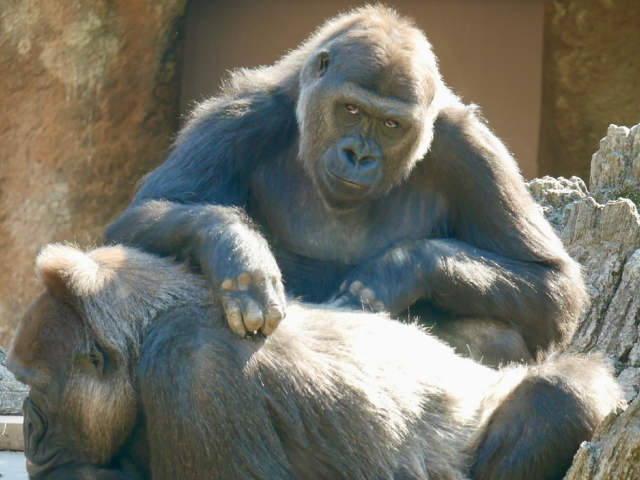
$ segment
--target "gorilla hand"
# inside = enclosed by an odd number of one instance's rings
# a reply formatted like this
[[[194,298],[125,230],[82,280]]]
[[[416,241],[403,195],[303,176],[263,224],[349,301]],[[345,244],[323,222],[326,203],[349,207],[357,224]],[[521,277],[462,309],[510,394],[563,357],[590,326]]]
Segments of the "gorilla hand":
[[[335,308],[361,306],[369,309],[374,312],[389,311],[385,303],[377,298],[374,290],[368,286],[364,285],[360,280],[351,281],[346,279],[342,284],[338,296],[331,300],[328,305]]]
[[[267,242],[259,233],[243,223],[231,223],[212,233],[204,243],[203,257],[201,261],[202,270],[213,286],[218,288],[217,295],[223,306],[229,325],[234,332],[241,336],[258,331],[265,335],[273,333],[285,315],[285,295],[279,268],[273,255],[269,249]]]
[[[242,336],[249,332],[255,332],[259,329],[265,336],[273,332],[284,317],[284,289],[281,279],[274,275],[266,276],[263,270],[258,269],[251,272],[245,271],[235,278],[228,278],[223,281],[218,292],[218,296],[225,311],[227,320],[232,330]]]
[[[419,257],[415,242],[393,246],[383,254],[364,262],[349,273],[341,284],[339,291],[328,304],[333,307],[353,307],[369,309],[376,312],[386,311],[396,316],[425,294],[425,275],[428,269],[427,265],[430,263]]]

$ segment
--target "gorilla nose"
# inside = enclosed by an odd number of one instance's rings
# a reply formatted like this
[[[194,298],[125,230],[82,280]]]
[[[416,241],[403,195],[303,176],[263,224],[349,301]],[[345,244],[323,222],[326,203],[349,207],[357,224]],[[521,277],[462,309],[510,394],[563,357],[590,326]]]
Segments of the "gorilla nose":
[[[351,166],[355,165],[358,161],[358,156],[355,150],[351,148],[345,147],[341,147],[339,151],[339,156],[342,161],[347,164]]]
[[[338,156],[343,163],[350,168],[357,167],[362,170],[374,169],[378,160],[371,150],[370,146],[360,138],[354,137],[349,137],[340,142]]]

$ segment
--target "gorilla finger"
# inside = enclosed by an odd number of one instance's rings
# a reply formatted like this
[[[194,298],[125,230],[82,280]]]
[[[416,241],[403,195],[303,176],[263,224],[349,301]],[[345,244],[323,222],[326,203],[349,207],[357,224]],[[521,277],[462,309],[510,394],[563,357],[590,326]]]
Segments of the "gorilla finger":
[[[271,281],[265,279],[256,288],[259,301],[264,313],[264,324],[260,330],[265,336],[273,333],[285,315],[285,302],[284,287],[279,279]]]
[[[259,269],[256,269],[252,271],[251,275],[253,280],[256,284],[260,284],[265,281],[265,275],[263,270]]]
[[[235,280],[231,279],[226,279],[221,283],[220,288],[221,290],[232,291],[236,291],[237,289],[237,285]]]
[[[271,306],[281,306],[284,311],[285,300],[284,289],[280,280],[273,281],[265,280],[255,287],[255,293],[261,306],[266,313]]]
[[[372,304],[376,299],[375,293],[369,288],[363,288],[359,293],[360,299],[364,302],[368,304]]]
[[[237,299],[227,295],[220,295],[219,297],[226,315],[227,321],[232,331],[241,336],[246,336],[246,331],[242,317],[242,311]]]
[[[381,312],[387,310],[386,306],[385,305],[382,301],[378,300],[375,300],[371,305],[372,308],[374,312]]]
[[[285,316],[285,314],[282,308],[276,305],[272,305],[267,308],[265,315],[265,319],[264,324],[261,330],[263,335],[267,336],[273,333]]]
[[[358,280],[352,282],[349,288],[349,293],[350,293],[355,296],[359,296],[360,291],[364,288],[364,286],[362,282]]]
[[[247,291],[251,285],[252,281],[252,276],[249,272],[244,272],[237,277],[238,290],[243,291]]]
[[[286,303],[286,296],[284,284],[280,278],[278,278],[272,282],[272,287],[274,291],[278,301],[279,304],[285,305]]]
[[[262,327],[264,320],[262,311],[258,303],[254,299],[247,295],[242,297],[241,301],[242,315],[245,327],[247,331],[252,333],[257,331]]]
[[[350,299],[347,295],[340,296],[333,300],[324,304],[330,308],[339,309],[343,308],[349,304],[350,303]]]

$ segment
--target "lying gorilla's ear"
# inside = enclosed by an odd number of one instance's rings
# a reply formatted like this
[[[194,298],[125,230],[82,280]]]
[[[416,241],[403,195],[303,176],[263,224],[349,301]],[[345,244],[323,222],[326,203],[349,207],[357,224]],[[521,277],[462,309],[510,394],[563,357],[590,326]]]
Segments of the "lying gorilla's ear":
[[[64,298],[93,296],[100,292],[113,277],[115,273],[113,269],[104,267],[78,249],[68,245],[52,244],[44,247],[36,259],[36,272],[43,285],[54,295]]]

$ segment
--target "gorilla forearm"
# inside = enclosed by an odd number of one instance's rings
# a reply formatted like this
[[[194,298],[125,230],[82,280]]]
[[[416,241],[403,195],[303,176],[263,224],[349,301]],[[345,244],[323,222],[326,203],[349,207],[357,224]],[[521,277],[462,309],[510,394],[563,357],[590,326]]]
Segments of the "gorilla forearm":
[[[530,352],[534,355],[538,348],[547,348],[553,342],[566,343],[572,334],[581,306],[581,291],[582,283],[578,269],[569,263],[558,266],[550,266],[539,263],[523,262],[478,249],[456,240],[431,241],[427,250],[434,250],[436,268],[428,278],[426,289],[426,297],[443,308],[466,316],[496,320],[513,327],[521,333]]]
[[[527,191],[515,162],[505,146],[490,130],[476,113],[476,109],[455,102],[442,112],[435,124],[434,142],[424,165],[426,176],[438,179],[438,189],[450,202],[451,231],[457,240],[443,240],[437,243],[450,249],[437,253],[439,269],[426,290],[430,299],[445,309],[474,317],[486,317],[512,326],[523,336],[530,352],[535,354],[538,348],[546,348],[553,342],[566,343],[573,332],[581,309],[586,298],[586,291],[578,264],[569,257],[559,239]]]
[[[268,245],[259,232],[251,227],[250,221],[239,208],[214,205],[187,205],[165,201],[153,200],[132,206],[115,222],[105,231],[105,240],[110,243],[121,243],[137,247],[162,256],[173,256],[182,261],[187,261],[203,270],[206,276],[216,284],[231,276],[236,276],[257,262],[261,262],[264,255],[269,255]],[[234,265],[217,265],[216,257],[228,258],[233,251]],[[235,267],[236,271],[228,271]]]
[[[164,201],[153,200],[131,206],[106,232],[106,241],[131,245],[162,256],[172,255],[200,269],[217,292],[224,306],[231,329],[240,335],[260,329],[265,334],[270,334],[284,316],[285,297],[280,271],[266,241],[239,208],[214,205],[186,205]]]
[[[462,317],[491,319],[516,328],[525,339],[529,351],[534,355],[538,347],[546,348],[553,342],[565,343],[571,334],[581,307],[580,296],[581,281],[578,269],[571,263],[550,266],[529,262],[522,262],[476,248],[454,239],[413,241],[396,247],[362,265],[349,274],[342,287],[343,294],[358,302],[367,303],[375,310],[387,310],[396,314],[406,309],[419,299],[425,299],[439,307]]]

